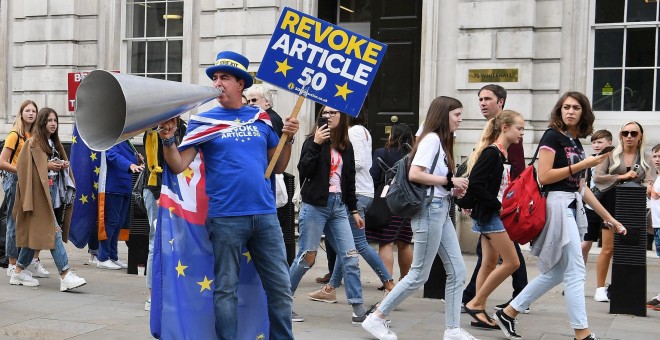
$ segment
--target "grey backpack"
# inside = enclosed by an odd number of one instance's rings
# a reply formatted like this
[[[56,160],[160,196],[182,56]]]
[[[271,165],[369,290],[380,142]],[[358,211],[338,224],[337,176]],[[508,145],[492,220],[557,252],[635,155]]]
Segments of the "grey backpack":
[[[410,155],[408,154],[394,164],[390,171],[394,172],[390,177],[393,179],[390,181],[389,188],[386,195],[386,201],[389,208],[393,215],[404,217],[411,217],[418,213],[426,201],[426,185],[410,182],[408,176],[410,167],[408,166],[410,159]],[[431,169],[431,174],[435,167],[439,156],[439,151],[435,157]],[[432,199],[434,192],[434,188],[432,185],[430,196]]]

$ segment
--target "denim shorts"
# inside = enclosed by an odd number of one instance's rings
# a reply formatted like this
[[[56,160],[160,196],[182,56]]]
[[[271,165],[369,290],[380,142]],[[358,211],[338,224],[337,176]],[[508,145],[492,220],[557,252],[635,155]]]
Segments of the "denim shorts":
[[[486,234],[491,233],[497,233],[506,231],[500,218],[501,217],[497,214],[495,212],[487,223],[479,223],[476,219],[472,219],[473,222],[472,227],[473,232]]]

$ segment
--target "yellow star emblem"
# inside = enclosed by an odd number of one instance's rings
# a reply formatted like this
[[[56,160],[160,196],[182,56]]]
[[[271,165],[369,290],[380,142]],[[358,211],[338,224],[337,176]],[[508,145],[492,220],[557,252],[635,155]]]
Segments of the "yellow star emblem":
[[[248,264],[251,260],[251,254],[249,252],[246,252],[242,254],[247,258],[247,262]]]
[[[99,175],[100,173],[100,169],[97,165],[97,167],[95,167],[94,171],[96,175]]]
[[[177,268],[176,266],[175,268],[177,272],[177,277],[182,276],[180,275],[185,276],[184,270],[189,267],[187,266],[183,266],[179,259],[178,264]]]
[[[94,162],[97,158],[97,154],[95,152],[91,152],[93,153],[90,153],[90,157]]]
[[[286,75],[287,71],[292,69],[294,67],[289,66],[288,63],[288,58],[284,58],[286,59],[282,62],[275,61],[278,66],[276,71],[274,72],[277,73],[282,73],[286,78]]]
[[[197,284],[199,284],[201,286],[200,293],[204,291],[205,290],[211,290],[210,286],[211,284],[214,280],[209,280],[205,275],[204,280],[205,281],[197,282]]]
[[[172,212],[176,209],[173,207],[168,207],[169,213],[171,218],[173,216]]]
[[[91,199],[95,201],[96,199],[96,197],[93,192],[91,196],[93,198]]]
[[[83,204],[88,203],[88,197],[85,195],[81,195],[80,199],[79,199],[82,203]]]
[[[237,117],[234,121],[234,122],[239,123],[240,123],[240,119]]]
[[[189,179],[193,177],[194,173],[193,169],[189,167],[183,171],[183,175],[184,177]]]
[[[336,92],[335,97],[340,96],[342,96],[345,101],[347,100],[347,99],[346,95],[351,93],[355,91],[348,89],[348,86],[347,81],[343,86],[335,85],[337,89],[337,94]]]
[[[172,239],[168,241],[171,245],[172,250],[173,252],[173,247],[174,239]]]
[[[96,190],[98,190],[98,186],[99,186],[97,181],[94,181],[93,186]]]
[[[72,144],[78,143],[77,142],[77,136],[72,136]]]

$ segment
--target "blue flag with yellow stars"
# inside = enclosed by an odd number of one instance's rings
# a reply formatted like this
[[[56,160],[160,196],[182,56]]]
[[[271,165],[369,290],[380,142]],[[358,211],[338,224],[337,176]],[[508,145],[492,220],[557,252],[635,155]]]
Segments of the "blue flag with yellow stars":
[[[84,248],[87,244],[89,238],[92,233],[97,233],[98,203],[98,196],[99,176],[101,169],[101,160],[103,156],[101,152],[93,151],[84,143],[77,130],[77,126],[74,126],[70,155],[70,162],[72,170],[76,180],[76,196],[73,209],[73,213],[70,226],[69,239],[77,248]]]
[[[213,305],[214,274],[213,269],[213,251],[205,225],[208,206],[208,199],[205,192],[203,163],[199,154],[189,167],[179,175],[174,174],[163,164],[162,184],[154,245],[154,252],[150,326],[153,337],[164,339],[215,339],[215,319]],[[242,257],[238,298],[238,339],[268,339],[269,327],[265,293],[249,253],[245,250]]]

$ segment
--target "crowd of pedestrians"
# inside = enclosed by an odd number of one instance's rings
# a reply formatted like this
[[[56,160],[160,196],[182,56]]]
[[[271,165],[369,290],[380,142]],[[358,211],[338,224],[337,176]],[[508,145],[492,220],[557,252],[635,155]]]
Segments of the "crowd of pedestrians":
[[[343,284],[353,324],[360,324],[375,339],[397,339],[391,312],[428,280],[434,260],[438,255],[447,274],[444,296],[444,339],[476,339],[460,326],[461,312],[466,313],[475,328],[501,330],[508,339],[519,339],[516,315],[530,312],[530,305],[555,286],[563,282],[567,314],[576,339],[597,339],[589,326],[585,301],[586,261],[593,242],[603,241],[597,264],[595,301],[609,302],[606,279],[613,252],[614,234],[627,234],[627,229],[614,218],[616,186],[630,181],[645,187],[648,199],[648,217],[654,233],[656,250],[660,258],[660,185],[655,179],[660,169],[660,144],[646,151],[644,127],[633,120],[622,125],[615,139],[608,130],[593,131],[595,118],[588,97],[576,91],[563,94],[551,110],[547,129],[539,141],[538,180],[547,199],[547,223],[530,248],[542,273],[528,282],[526,266],[518,243],[511,241],[500,217],[504,190],[526,168],[522,146],[526,120],[520,113],[504,109],[506,90],[499,85],[485,85],[478,93],[480,111],[487,120],[481,136],[465,165],[466,171],[457,175],[453,146],[462,121],[463,102],[443,95],[432,100],[416,142],[408,125],[394,124],[383,148],[371,149],[375,145],[363,115],[356,119],[331,106],[321,105],[315,124],[304,138],[298,167],[302,205],[299,214],[298,252],[291,265],[287,264],[282,234],[275,209],[274,185],[262,176],[280,138],[288,138],[275,166],[275,174],[286,169],[299,123],[294,117],[281,118],[273,109],[272,93],[265,85],[253,85],[252,76],[246,72],[248,59],[237,53],[227,51],[218,53],[216,64],[205,71],[215,86],[224,90],[217,100],[220,105],[190,120],[189,131],[214,121],[238,122],[253,134],[247,142],[224,137],[222,129],[201,139],[189,134],[183,119],[174,118],[144,133],[145,159],[128,140],[106,151],[105,224],[98,247],[90,243],[91,260],[98,268],[115,270],[128,267],[117,255],[118,232],[128,224],[132,174],[146,170],[147,179],[143,196],[150,227],[147,288],[151,289],[154,238],[163,164],[178,174],[186,169],[200,151],[204,155],[209,212],[206,224],[214,254],[214,286],[215,330],[218,338],[235,339],[238,325],[236,291],[239,280],[239,260],[244,247],[249,250],[266,292],[271,339],[293,339],[292,324],[305,319],[293,311],[293,297],[303,277],[315,263],[321,238],[325,237],[332,262],[328,276],[316,280],[325,285],[305,295],[318,302],[338,303],[336,291]],[[22,104],[0,155],[7,214],[7,274],[11,285],[36,286],[50,274],[39,260],[39,250],[50,250],[60,278],[60,291],[68,291],[86,284],[69,266],[65,248],[76,181],[58,134],[58,114],[29,100]],[[376,227],[365,223],[369,208],[381,198],[389,169],[407,154],[410,158],[408,180],[427,187],[428,202],[411,219],[389,214],[386,221]],[[472,222],[471,230],[479,235],[477,249],[479,259],[469,282],[455,227],[448,214],[455,199]],[[362,256],[382,282],[383,300],[364,302],[358,256]],[[493,303],[495,314],[488,313],[489,295],[511,275],[514,289],[511,300]],[[590,136],[594,154],[587,156],[580,140]],[[646,307],[660,311],[660,294],[648,300]],[[394,270],[393,245],[398,249],[398,276]],[[151,310],[151,295],[145,301],[145,310]],[[241,181],[226,180],[240,174]],[[378,243],[377,253],[369,243]]]

